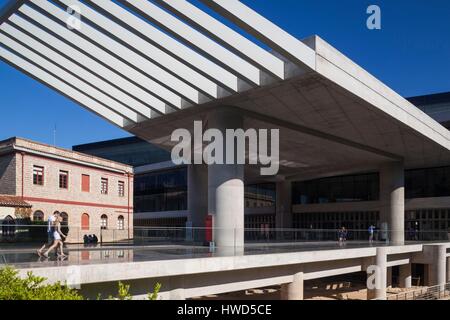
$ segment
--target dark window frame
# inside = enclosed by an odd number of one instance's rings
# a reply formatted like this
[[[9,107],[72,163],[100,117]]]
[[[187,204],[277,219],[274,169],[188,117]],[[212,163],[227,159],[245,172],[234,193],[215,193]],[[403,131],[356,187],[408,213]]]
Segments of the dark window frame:
[[[109,179],[107,178],[101,178],[101,194],[106,195],[108,195],[109,183]]]
[[[44,186],[45,176],[45,167],[43,166],[33,165],[33,185],[42,186]],[[41,171],[36,171],[39,170]],[[40,175],[38,174],[41,173]]]
[[[118,181],[118,196],[121,197],[125,197],[125,182],[123,181]]]
[[[62,189],[68,190],[69,188],[69,171],[63,170],[59,170],[59,188]],[[65,182],[63,179],[62,181],[62,177],[64,179],[65,177]]]

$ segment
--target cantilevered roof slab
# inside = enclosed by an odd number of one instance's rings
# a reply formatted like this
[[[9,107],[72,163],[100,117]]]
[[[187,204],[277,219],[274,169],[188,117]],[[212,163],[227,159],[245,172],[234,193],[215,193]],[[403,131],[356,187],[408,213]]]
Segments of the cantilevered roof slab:
[[[316,35],[301,42],[238,0],[200,0],[224,18],[215,18],[188,0],[25,0],[11,1],[0,17],[0,58],[112,123],[140,137],[169,148],[169,136],[175,128],[192,128],[194,119],[204,120],[212,109],[225,105],[237,108],[244,114],[246,128],[280,128],[282,176],[308,178],[321,175],[373,170],[385,161],[403,161],[407,167],[424,167],[450,163],[450,132]],[[74,19],[67,11],[68,6],[81,12],[79,29],[68,23]]]

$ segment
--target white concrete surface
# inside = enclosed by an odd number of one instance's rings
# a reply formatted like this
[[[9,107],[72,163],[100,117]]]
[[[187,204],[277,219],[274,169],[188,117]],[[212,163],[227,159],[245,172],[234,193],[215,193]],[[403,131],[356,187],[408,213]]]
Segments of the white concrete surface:
[[[447,246],[445,245],[437,245],[433,247],[433,264],[430,265],[429,274],[430,284],[431,286],[445,284],[446,282],[446,274],[447,252],[446,254]]]
[[[304,281],[303,272],[299,272],[295,274],[294,274],[292,282],[282,285],[281,290],[281,298],[284,300],[303,300],[304,296]]]
[[[208,213],[213,215],[214,237],[214,242],[219,251],[234,252],[237,250],[243,251],[244,245],[244,164],[213,164],[208,166]],[[219,130],[225,139],[227,129],[237,129],[243,127],[242,118],[239,114],[224,108],[215,111],[211,113],[208,119],[208,128]],[[228,151],[226,143],[223,143],[224,147],[223,154],[224,158]],[[234,144],[230,147],[234,148]],[[236,157],[236,152],[233,151]]]
[[[393,244],[400,245],[404,243],[405,237],[404,223],[405,219],[404,190],[404,166],[400,163],[390,163],[381,167],[380,172],[380,201],[381,207],[380,214],[381,224],[386,223],[387,227],[387,231],[389,239]]]
[[[140,262],[81,265],[76,267],[79,277],[79,281],[84,291],[93,293],[108,288],[113,294],[117,289],[117,281],[125,281],[131,284],[133,289],[133,295],[137,298],[145,298],[151,287],[157,282],[163,283],[163,289],[161,295],[164,299],[183,299],[212,294],[218,294],[277,285],[289,284],[294,282],[294,275],[301,271],[303,281],[363,271],[369,266],[374,264],[380,267],[383,284],[386,290],[388,261],[393,265],[404,265],[409,263],[409,259],[404,258],[424,253],[424,248],[431,252],[435,251],[434,247],[447,248],[450,244],[437,244],[435,245],[412,245],[355,249],[347,249],[271,254],[174,260]],[[73,267],[59,267],[19,269],[20,273],[24,277],[28,271],[32,271],[36,275],[48,278],[48,282],[65,281],[69,275],[73,274]],[[378,291],[370,289],[367,296],[383,298],[383,286]],[[291,288],[300,288],[295,286]]]
[[[376,282],[377,286],[375,290],[375,298],[378,299],[386,299],[386,294],[387,280],[388,282],[387,275],[387,250],[384,248],[377,248],[376,256],[375,260],[376,262],[376,266],[378,267],[376,275],[377,280]]]

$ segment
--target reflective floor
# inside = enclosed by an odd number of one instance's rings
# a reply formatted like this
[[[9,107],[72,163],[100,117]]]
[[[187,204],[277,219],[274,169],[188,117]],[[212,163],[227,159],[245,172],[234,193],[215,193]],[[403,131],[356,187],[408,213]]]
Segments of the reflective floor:
[[[154,261],[184,259],[202,258],[224,256],[269,254],[312,251],[363,248],[378,246],[387,246],[385,242],[370,243],[366,242],[349,241],[345,243],[331,242],[274,243],[256,244],[246,244],[243,253],[233,248],[217,248],[213,251],[208,247],[184,245],[156,245],[146,246],[124,245],[111,245],[105,246],[87,247],[75,245],[68,245],[64,250],[67,258],[59,258],[53,251],[48,258],[40,257],[37,253],[38,247],[26,246],[22,246],[17,248],[5,247],[0,247],[0,266],[5,265],[9,265],[19,268],[42,267],[109,263]]]

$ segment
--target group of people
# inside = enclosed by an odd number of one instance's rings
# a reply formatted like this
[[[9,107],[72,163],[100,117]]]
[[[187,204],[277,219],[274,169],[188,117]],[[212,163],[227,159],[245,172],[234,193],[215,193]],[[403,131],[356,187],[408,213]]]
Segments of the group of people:
[[[339,243],[344,243],[347,241],[348,235],[348,230],[344,227],[342,227],[342,228],[338,230],[338,239]],[[368,229],[369,239],[369,243],[373,243],[375,239],[375,232],[376,228],[374,225],[370,225]]]
[[[90,235],[84,235],[83,239],[84,245],[96,245],[98,242],[98,237],[94,234]]]
[[[64,254],[63,247],[63,237],[64,239],[68,236],[61,231],[61,224],[63,219],[60,213],[56,212],[54,214],[49,216],[48,220],[47,231],[47,243],[42,246],[38,251],[37,249],[37,254],[42,257],[48,258],[49,254],[52,250],[56,250],[57,256],[63,259],[68,256]],[[59,247],[59,252],[57,251]]]

